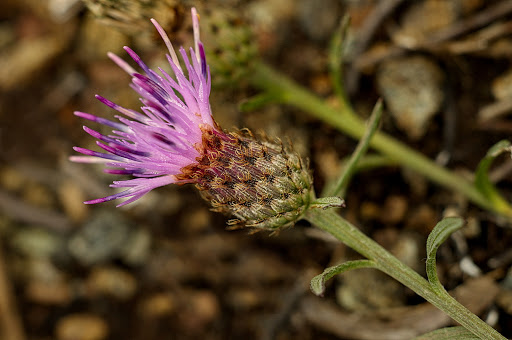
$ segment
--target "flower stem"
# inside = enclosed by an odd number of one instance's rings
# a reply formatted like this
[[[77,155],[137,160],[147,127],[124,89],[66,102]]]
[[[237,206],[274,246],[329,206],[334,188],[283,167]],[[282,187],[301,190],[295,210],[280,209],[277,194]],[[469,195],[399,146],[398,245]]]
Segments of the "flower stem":
[[[296,107],[327,123],[355,139],[360,139],[365,133],[365,122],[357,116],[347,101],[341,101],[341,108],[332,108],[321,99],[264,63],[255,63],[255,69],[250,80],[254,85],[278,98],[280,102]],[[472,182],[441,167],[425,156],[397,140],[382,132],[377,131],[370,142],[371,147],[396,162],[419,173],[434,182],[464,195],[474,203],[485,209],[495,212],[512,219],[512,208],[509,204],[496,206],[481,192],[474,186]]]
[[[378,268],[403,284],[434,305],[481,339],[498,339],[502,340],[507,339],[471,312],[452,297],[447,292],[439,294],[432,288],[429,282],[409,267],[404,264],[377,243],[365,235],[354,226],[337,214],[332,210],[310,209],[304,218],[317,227],[331,234],[351,248],[375,263]]]

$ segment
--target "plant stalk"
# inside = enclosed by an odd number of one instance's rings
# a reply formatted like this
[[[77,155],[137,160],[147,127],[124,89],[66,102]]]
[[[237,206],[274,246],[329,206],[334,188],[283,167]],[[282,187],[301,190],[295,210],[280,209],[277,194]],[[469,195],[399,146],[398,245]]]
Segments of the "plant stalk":
[[[322,121],[329,124],[344,133],[356,139],[360,139],[366,131],[364,120],[358,117],[346,101],[341,102],[341,108],[332,108],[321,99],[264,63],[255,63],[255,68],[252,74],[251,81],[254,85],[278,98],[281,103],[287,104],[308,112],[313,116]],[[464,195],[474,203],[485,209],[492,211],[512,219],[512,207],[505,205],[496,206],[489,200],[468,180],[441,167],[430,159],[399,141],[382,132],[377,131],[370,142],[371,147],[399,164],[417,172],[434,182]]]
[[[332,210],[310,209],[304,218],[317,227],[329,233],[368,259],[375,262],[379,269],[397,280],[424,298],[481,339],[496,340],[502,340],[507,339],[498,332],[462,305],[447,293],[438,295],[429,284],[429,282],[409,267],[404,264],[382,247]]]

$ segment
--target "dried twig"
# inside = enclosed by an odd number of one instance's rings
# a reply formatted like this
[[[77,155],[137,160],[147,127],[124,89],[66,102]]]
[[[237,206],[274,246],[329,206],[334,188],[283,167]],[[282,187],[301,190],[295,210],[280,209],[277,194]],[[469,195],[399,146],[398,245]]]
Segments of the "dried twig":
[[[0,248],[0,322],[2,329],[2,339],[17,340],[25,340],[25,337],[22,325],[16,304],[14,300],[10,284],[8,280],[8,276],[1,247]]]
[[[69,219],[65,216],[59,213],[33,206],[22,201],[13,196],[6,193],[7,192],[0,191],[0,211],[2,211],[11,218],[16,220],[28,223],[33,223],[39,225],[43,225],[51,229],[59,231],[65,231],[70,230],[72,225]]]
[[[507,98],[502,100],[492,103],[481,108],[478,113],[478,119],[480,123],[484,123],[490,120],[504,115],[512,112],[512,98]]]
[[[444,29],[438,31],[423,42],[418,42],[415,47],[418,49],[429,49],[434,48],[438,44],[456,37],[490,23],[512,12],[512,0],[506,0],[488,8],[466,19],[455,23]],[[370,67],[379,62],[385,59],[403,54],[406,50],[405,48],[397,46],[392,46],[384,53],[378,55],[370,54],[364,54],[356,61],[355,66],[359,69],[364,69]]]
[[[448,325],[452,323],[449,317],[432,305],[425,303],[415,306],[395,308],[384,313],[380,319],[376,314],[366,315],[346,312],[335,306],[330,302],[307,296],[301,303],[301,310],[305,318],[312,324],[321,329],[345,338],[356,339],[410,339],[416,336]],[[478,314],[485,310],[494,300],[499,291],[499,287],[492,277],[484,276],[468,281],[454,290],[455,297],[473,312]]]
[[[374,9],[361,26],[357,35],[357,40],[351,52],[351,56],[352,60],[356,60],[366,49],[375,33],[383,20],[398,7],[404,0],[391,0],[387,1],[382,1],[377,4]],[[359,68],[353,66],[355,64],[350,64],[345,77],[345,85],[347,93],[352,94],[357,90],[359,82],[360,76]]]

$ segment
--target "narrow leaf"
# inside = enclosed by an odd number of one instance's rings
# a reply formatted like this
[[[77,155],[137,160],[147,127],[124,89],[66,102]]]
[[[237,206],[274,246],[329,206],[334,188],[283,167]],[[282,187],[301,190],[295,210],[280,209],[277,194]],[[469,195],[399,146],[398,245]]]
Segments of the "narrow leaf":
[[[499,155],[505,152],[511,152],[511,143],[506,140],[502,140],[490,148],[484,158],[480,161],[475,174],[475,186],[487,199],[493,203],[493,205],[499,209],[501,207],[506,208],[510,208],[509,204],[500,194],[493,183],[489,179],[488,173],[492,163]]]
[[[345,200],[339,197],[322,197],[324,198],[319,198],[315,200],[310,204],[310,208],[322,208],[320,209],[337,208],[344,207],[345,205]]]
[[[239,110],[242,112],[248,112],[256,110],[269,104],[269,103],[276,102],[278,101],[276,96],[270,93],[266,92],[259,94],[247,99],[239,105]]]
[[[463,220],[457,217],[449,217],[440,221],[434,228],[428,237],[426,246],[427,250],[427,255],[426,268],[428,279],[434,290],[439,293],[445,290],[439,281],[436,268],[436,252],[440,245],[445,242],[448,237],[454,232],[461,228],[464,224]]]
[[[326,194],[321,196],[344,196],[344,193],[355,171],[359,161],[369,148],[369,144],[374,134],[377,130],[383,110],[382,101],[379,99],[375,105],[371,115],[368,121],[365,133],[358,144],[335,184],[326,189]]]
[[[350,22],[350,17],[346,14],[341,21],[338,29],[334,35],[331,41],[329,51],[328,59],[331,78],[335,92],[340,98],[343,102],[347,101],[346,95],[343,86],[343,74],[342,70],[343,58],[343,51],[345,46],[346,37]]]
[[[456,327],[448,327],[439,329],[422,335],[413,339],[414,340],[469,340],[480,339],[478,337],[460,325]]]
[[[320,296],[324,294],[325,288],[325,283],[331,278],[336,275],[353,269],[368,268],[378,268],[375,262],[368,260],[355,260],[353,261],[349,261],[336,266],[333,266],[325,269],[323,273],[316,276],[311,280],[310,287],[312,291],[315,295]]]

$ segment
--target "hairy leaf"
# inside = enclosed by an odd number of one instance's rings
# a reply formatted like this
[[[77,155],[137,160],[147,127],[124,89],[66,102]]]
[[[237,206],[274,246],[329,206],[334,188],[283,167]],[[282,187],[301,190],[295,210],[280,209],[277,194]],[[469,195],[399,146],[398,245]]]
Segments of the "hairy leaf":
[[[439,329],[422,335],[418,337],[414,338],[414,340],[469,340],[478,339],[480,338],[473,334],[462,326],[455,327],[448,327]]]
[[[436,265],[436,252],[439,247],[451,234],[461,228],[464,224],[463,220],[457,217],[449,217],[440,221],[434,228],[428,237],[426,246],[427,250],[427,255],[426,268],[428,279],[434,290],[438,293],[445,290],[444,289],[437,276]]]
[[[376,263],[372,261],[368,260],[356,260],[352,261],[349,261],[336,266],[333,266],[325,269],[323,273],[316,276],[311,280],[310,287],[312,291],[315,295],[320,296],[324,294],[325,288],[325,282],[334,276],[353,269],[366,268],[376,268]]]

